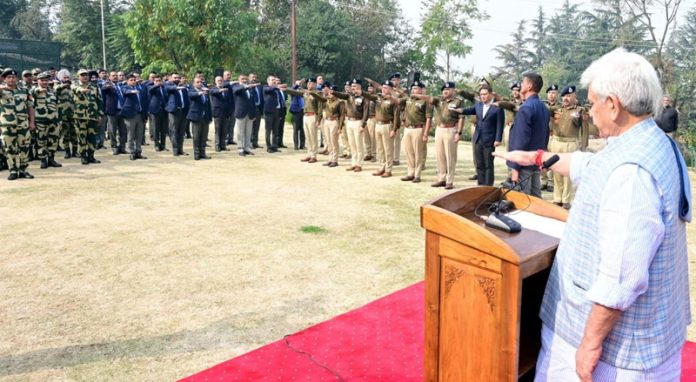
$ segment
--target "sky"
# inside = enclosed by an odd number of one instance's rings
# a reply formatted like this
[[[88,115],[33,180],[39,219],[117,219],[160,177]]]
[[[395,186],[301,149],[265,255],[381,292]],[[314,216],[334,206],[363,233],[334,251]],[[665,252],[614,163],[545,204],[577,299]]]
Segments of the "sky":
[[[543,7],[545,14],[552,15],[562,6],[565,0],[479,0],[479,3],[490,17],[486,20],[473,23],[472,28],[474,36],[468,43],[472,48],[472,52],[464,59],[457,62],[457,68],[463,71],[473,70],[475,77],[486,75],[493,71],[492,67],[499,63],[493,50],[496,46],[508,43],[512,40],[511,36],[518,24],[520,19],[533,19],[537,14],[539,5]],[[397,0],[401,7],[403,14],[417,31],[420,24],[421,11],[422,5],[420,0]],[[683,16],[690,9],[696,6],[696,0],[683,0],[678,13]],[[586,4],[590,2],[571,1],[571,3],[579,3]],[[583,9],[592,8],[585,5]]]

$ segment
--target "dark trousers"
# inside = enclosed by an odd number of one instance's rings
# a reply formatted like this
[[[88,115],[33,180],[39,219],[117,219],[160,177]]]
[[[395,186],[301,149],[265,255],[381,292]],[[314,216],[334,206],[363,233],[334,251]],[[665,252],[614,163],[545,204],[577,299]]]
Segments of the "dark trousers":
[[[186,127],[188,123],[185,117],[184,110],[180,109],[173,113],[169,113],[168,122],[169,134],[172,145],[174,155],[179,155],[183,153],[183,144]]]
[[[302,112],[292,112],[293,134],[293,143],[295,149],[300,149],[305,147],[305,135],[303,123],[303,119],[304,113]]]
[[[138,155],[142,152],[141,145],[141,140],[144,135],[144,125],[141,114],[137,114],[132,117],[123,120],[127,128],[128,140],[128,146],[129,150],[132,155]]]
[[[279,137],[278,142],[278,146],[282,146],[284,145],[283,141],[284,135],[285,117],[287,113],[287,109],[285,108],[280,109],[280,110],[278,118],[279,118],[278,125],[278,135]]]
[[[252,129],[251,139],[252,147],[257,147],[258,145],[258,141],[260,126],[261,119],[264,114],[262,109],[261,108],[257,108],[257,117],[254,119]]]
[[[201,158],[206,156],[206,143],[208,135],[209,126],[209,122],[205,120],[199,121],[190,121],[191,123],[193,142],[194,158]]]
[[[519,169],[519,179],[521,183],[521,192],[533,196],[541,198],[541,186],[540,171],[537,169]]]
[[[106,131],[107,119],[108,118],[104,117],[99,120],[98,126],[97,137],[97,147],[102,147],[104,144],[106,137]]]
[[[225,150],[226,148],[228,133],[227,128],[229,124],[230,117],[219,117],[213,119],[215,128],[215,150]]]
[[[478,185],[492,186],[494,182],[494,158],[492,154],[495,149],[493,145],[488,146],[480,143],[475,143],[474,149],[475,157],[474,155]]]
[[[158,113],[149,115],[149,128],[153,135],[153,140],[155,147],[161,150],[165,149],[166,138],[168,134],[168,114],[163,110]]]
[[[279,145],[279,123],[278,110],[275,111],[264,114],[265,127],[265,131],[266,149],[277,149]]]
[[[231,115],[227,120],[226,133],[227,131],[227,143],[231,145],[234,141],[234,131],[236,122],[236,118],[235,118]]]
[[[117,149],[120,151],[124,151],[125,149],[127,138],[127,131],[124,120],[120,115],[107,115],[107,121],[108,127],[111,143],[111,149]]]

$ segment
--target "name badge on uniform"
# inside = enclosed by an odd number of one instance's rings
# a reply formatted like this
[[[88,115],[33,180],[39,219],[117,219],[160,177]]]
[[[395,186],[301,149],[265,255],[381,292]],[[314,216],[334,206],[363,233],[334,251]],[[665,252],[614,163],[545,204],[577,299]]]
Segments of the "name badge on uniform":
[[[448,106],[448,110],[452,111],[453,110],[457,108],[457,105],[453,103],[449,103]]]
[[[358,107],[359,106],[361,105],[363,100],[361,99],[363,98],[355,98],[355,103]]]
[[[424,103],[420,102],[416,102],[415,104],[417,108],[422,109],[424,105]]]
[[[385,106],[389,106],[391,105],[391,101],[387,101],[389,100],[383,102]]]

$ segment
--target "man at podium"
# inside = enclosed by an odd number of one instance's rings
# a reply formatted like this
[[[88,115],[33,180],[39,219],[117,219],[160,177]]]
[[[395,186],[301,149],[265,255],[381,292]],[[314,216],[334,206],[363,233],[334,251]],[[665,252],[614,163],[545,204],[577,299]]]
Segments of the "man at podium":
[[[690,320],[686,225],[691,219],[691,189],[684,161],[675,143],[659,129],[652,117],[660,110],[662,91],[658,77],[652,65],[643,57],[619,48],[596,60],[583,73],[581,82],[588,90],[590,113],[602,136],[608,138],[607,148],[597,153],[578,152],[563,154],[551,170],[570,177],[578,186],[576,200],[567,222],[546,287],[540,314],[542,321],[542,349],[537,362],[536,381],[680,381],[681,353]],[[495,155],[524,166],[539,165],[554,155],[540,150],[536,152],[514,151]]]

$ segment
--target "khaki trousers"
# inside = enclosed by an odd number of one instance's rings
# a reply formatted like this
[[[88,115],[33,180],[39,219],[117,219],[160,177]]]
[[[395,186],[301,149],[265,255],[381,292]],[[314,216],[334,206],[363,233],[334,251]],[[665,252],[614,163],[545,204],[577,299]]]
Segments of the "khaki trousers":
[[[401,141],[404,135],[404,131],[403,128],[398,129],[394,138],[394,161],[400,161],[400,159]]]
[[[330,136],[329,138],[329,134],[330,135],[324,119],[322,119],[322,121],[320,125],[320,128],[324,143],[324,147],[323,149],[328,152]]]
[[[475,133],[476,125],[472,123],[471,125],[470,123],[470,135],[472,138],[471,144],[472,148],[473,166],[474,175],[475,174],[477,174],[477,164],[476,162],[475,143],[473,139]]]
[[[367,121],[367,126],[364,134],[363,135],[366,155],[376,158],[376,147],[375,134],[376,118],[369,118]]]
[[[562,176],[556,172],[553,173],[554,187],[554,203],[572,204],[574,197],[575,189],[569,176]],[[578,146],[577,141],[562,141],[564,138],[553,137],[549,144],[549,151],[556,153],[571,153],[578,150]]]
[[[589,139],[588,141],[588,145],[587,150],[589,152],[596,153],[602,150],[606,145],[607,144],[606,139],[602,138],[597,138],[593,139]]]
[[[325,144],[328,148],[329,152],[329,162],[338,162],[339,137],[338,130],[339,129],[338,120],[333,121],[329,120],[325,120],[324,125],[326,129],[328,134],[325,140]]]
[[[404,146],[407,158],[407,176],[421,177],[420,176],[425,160],[423,149],[424,146],[422,138],[423,128],[406,128],[404,132],[403,141],[403,146]]]
[[[360,132],[362,125],[362,120],[347,120],[346,123],[346,127],[348,139],[350,145],[351,159],[352,166],[358,166],[362,167],[363,163],[363,159],[365,155],[363,137],[364,134]]]
[[[391,172],[393,165],[393,137],[390,137],[390,133],[392,128],[392,123],[383,123],[377,122],[375,129],[376,146],[377,155],[380,167],[379,171]]]
[[[348,138],[347,125],[347,119],[346,121],[340,135],[342,150],[342,154],[345,155],[350,156],[351,154],[351,150]]]
[[[316,159],[318,150],[318,130],[315,125],[316,121],[316,116],[307,116],[305,115],[303,119],[303,128],[305,133],[307,148],[307,157]]]
[[[435,152],[437,160],[438,177],[438,181],[444,181],[448,184],[453,184],[457,158],[457,142],[455,138],[457,134],[456,128],[447,128],[439,126],[435,132]]]

